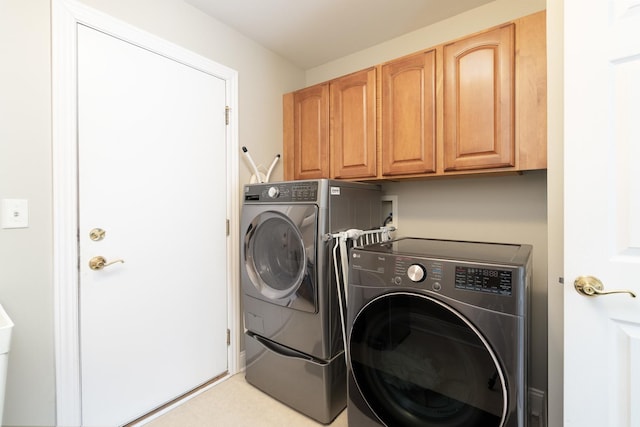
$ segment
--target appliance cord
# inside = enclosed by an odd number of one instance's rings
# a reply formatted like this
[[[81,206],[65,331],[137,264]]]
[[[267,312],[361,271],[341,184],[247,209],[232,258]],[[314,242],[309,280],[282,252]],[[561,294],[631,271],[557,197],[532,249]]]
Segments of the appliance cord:
[[[333,251],[334,268],[336,280],[336,287],[338,295],[340,313],[340,317],[343,342],[345,353],[347,350],[347,345],[346,330],[345,319],[344,306],[346,303],[346,295],[343,299],[343,290],[346,292],[346,289],[343,289],[342,283],[339,272],[337,256],[337,252],[338,246],[341,246],[341,240],[344,244],[344,239],[340,237],[341,238],[337,238],[334,246]],[[346,242],[345,245],[346,248]]]

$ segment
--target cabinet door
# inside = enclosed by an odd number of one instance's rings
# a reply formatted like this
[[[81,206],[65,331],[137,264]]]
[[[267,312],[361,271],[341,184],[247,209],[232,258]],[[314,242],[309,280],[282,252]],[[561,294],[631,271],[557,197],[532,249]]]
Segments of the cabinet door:
[[[435,153],[436,141],[436,74],[435,70],[436,60],[435,50],[430,50],[392,61],[381,66],[381,108],[382,118],[381,127],[382,175],[420,174],[433,173],[436,169]]]
[[[294,117],[293,130],[293,160],[294,164],[293,179],[297,180],[306,179],[329,178],[329,85],[325,83],[300,90],[294,93],[293,100]]]
[[[516,140],[516,163],[518,170],[545,169],[547,165],[547,82],[546,33],[546,12],[543,11],[515,20],[516,32],[515,85],[516,124],[515,128]]]
[[[510,24],[499,28],[449,44],[444,47],[444,170],[448,171],[508,167],[515,166],[514,109],[514,25]]]
[[[331,164],[332,178],[360,178],[376,176],[376,71],[374,67],[332,81],[330,85],[331,147]]]

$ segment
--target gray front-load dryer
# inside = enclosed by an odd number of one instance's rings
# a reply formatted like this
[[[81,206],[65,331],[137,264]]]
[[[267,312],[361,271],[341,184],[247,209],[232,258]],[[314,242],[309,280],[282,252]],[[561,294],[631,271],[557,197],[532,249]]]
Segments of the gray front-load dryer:
[[[522,427],[526,425],[528,328],[527,315],[531,246],[410,238],[406,238],[351,250],[348,292],[348,421],[350,427],[380,426],[463,427]]]
[[[354,228],[366,230],[380,226],[381,191],[378,185],[320,179],[316,180],[247,185],[244,189],[244,200],[241,218],[241,281],[245,328],[246,378],[248,382],[297,410],[323,423],[329,423],[346,405],[346,370],[336,283],[331,253],[332,242],[323,237],[328,234]]]

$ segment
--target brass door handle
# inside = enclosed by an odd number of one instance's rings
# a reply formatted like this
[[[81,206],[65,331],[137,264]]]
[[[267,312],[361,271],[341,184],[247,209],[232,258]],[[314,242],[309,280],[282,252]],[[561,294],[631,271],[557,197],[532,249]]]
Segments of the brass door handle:
[[[604,291],[604,286],[601,281],[597,278],[592,276],[579,276],[574,282],[574,286],[577,291],[582,295],[587,296],[596,296],[613,294],[620,293],[626,293],[635,299],[636,294],[629,290],[622,290]]]
[[[124,263],[124,260],[120,259],[119,259],[109,262],[103,257],[101,256],[95,256],[89,260],[89,267],[93,270],[101,270],[106,267],[116,263]]]

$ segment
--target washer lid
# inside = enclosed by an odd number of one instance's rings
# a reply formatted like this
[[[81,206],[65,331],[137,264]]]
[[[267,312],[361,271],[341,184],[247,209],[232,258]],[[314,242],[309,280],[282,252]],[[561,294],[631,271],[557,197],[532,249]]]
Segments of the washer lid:
[[[533,247],[529,245],[478,242],[445,240],[407,237],[365,247],[364,250],[383,253],[393,253],[403,255],[452,260],[504,264],[525,265]]]

